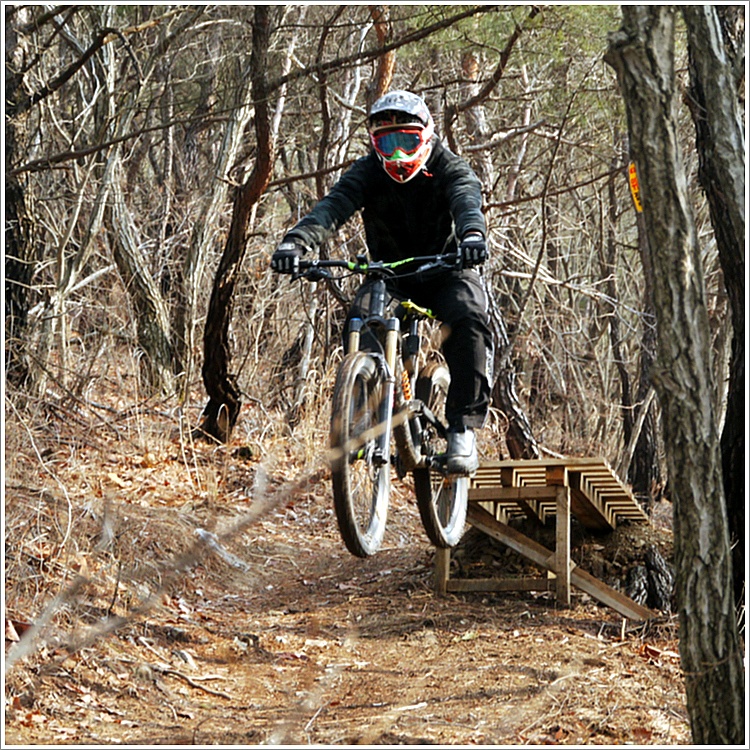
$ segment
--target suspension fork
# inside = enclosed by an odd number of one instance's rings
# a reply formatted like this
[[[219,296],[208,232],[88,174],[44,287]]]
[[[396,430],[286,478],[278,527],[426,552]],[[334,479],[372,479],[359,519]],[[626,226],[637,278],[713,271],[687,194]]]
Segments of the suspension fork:
[[[392,426],[396,381],[395,375],[396,369],[396,359],[398,352],[398,341],[400,334],[400,324],[397,318],[393,317],[386,320],[384,363],[385,367],[384,378],[384,391],[379,419],[384,429],[378,438],[378,450],[384,460],[390,460],[390,438]]]
[[[400,323],[397,317],[384,318],[387,294],[386,283],[384,279],[378,279],[372,285],[369,309],[369,318],[382,324],[385,328],[384,357],[381,361],[383,369],[383,393],[378,418],[382,428],[377,441],[377,452],[379,459],[385,463],[390,461],[390,440],[392,425],[394,398],[396,365],[396,360],[398,353],[398,342],[400,334]]]

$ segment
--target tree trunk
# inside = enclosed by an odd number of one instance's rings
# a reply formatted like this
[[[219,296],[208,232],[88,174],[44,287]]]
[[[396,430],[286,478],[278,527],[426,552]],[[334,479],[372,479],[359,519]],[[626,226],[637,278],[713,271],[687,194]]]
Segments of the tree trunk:
[[[687,28],[689,44],[691,110],[696,132],[696,144],[699,157],[699,180],[706,194],[732,316],[733,335],[725,422],[721,442],[724,489],[733,549],[733,572],[735,599],[738,605],[744,600],[745,499],[744,456],[745,430],[744,369],[745,239],[745,176],[744,139],[730,65],[725,53],[718,16],[713,6],[684,6],[683,13]]]
[[[109,227],[112,240],[114,259],[134,306],[137,323],[138,343],[145,356],[141,361],[143,373],[151,387],[158,391],[171,394],[174,390],[174,382],[172,370],[172,348],[170,338],[169,314],[159,289],[150,272],[148,262],[134,234],[134,220],[127,209],[118,174],[112,185],[112,199],[109,208]]]
[[[647,236],[642,214],[635,208],[639,250],[644,268],[644,287],[642,301],[642,329],[640,347],[640,366],[634,396],[622,359],[619,343],[619,326],[617,336],[611,331],[613,352],[617,361],[617,368],[620,374],[623,399],[623,429],[626,449],[618,466],[618,474],[631,483],[634,494],[646,511],[650,514],[660,482],[660,473],[656,440],[655,410],[651,377],[651,370],[655,355],[656,337],[654,322],[652,283],[653,272],[650,267],[647,249]],[[608,264],[612,277],[609,295],[616,299],[615,266],[615,237],[612,231],[620,210],[616,205],[615,182],[615,169],[622,165],[620,156],[611,164],[613,172],[608,182],[610,212],[609,216],[610,232],[608,239]],[[624,155],[630,161],[625,144]]]
[[[622,340],[618,307],[618,292],[616,280],[616,227],[619,210],[615,185],[615,171],[621,164],[621,156],[618,152],[611,164],[611,172],[608,182],[608,208],[606,242],[606,254],[600,260],[602,275],[606,282],[607,294],[611,301],[612,308],[609,314],[609,331],[610,345],[615,366],[619,376],[624,446],[630,443],[634,419],[630,378],[622,350]]]
[[[6,370],[9,382],[17,386],[25,386],[31,372],[24,343],[26,338],[32,279],[35,267],[32,228],[26,208],[26,196],[19,177],[7,176],[5,182],[5,342]],[[15,148],[17,123],[8,117],[6,127],[6,175],[10,174]]]
[[[391,85],[395,68],[396,54],[394,49],[380,54],[377,59],[377,67],[372,80],[366,91],[366,102],[368,111],[375,101],[386,94]],[[379,45],[384,46],[392,39],[392,25],[390,19],[390,9],[388,5],[370,5],[369,8]]]
[[[476,145],[487,143],[490,139],[492,134],[488,125],[485,109],[482,103],[478,103],[474,106],[465,109],[466,132],[470,145]],[[479,90],[480,65],[476,55],[471,51],[466,51],[462,56],[461,62],[463,78],[463,82],[460,87],[460,94],[464,100],[470,100],[478,94]],[[472,164],[483,186],[486,195],[490,195],[495,185],[495,172],[489,150],[484,149],[477,152],[471,159]]]
[[[5,43],[6,57],[5,99],[6,103],[5,182],[5,341],[6,371],[9,382],[17,386],[24,386],[29,378],[30,372],[25,345],[32,279],[35,268],[32,229],[26,205],[26,197],[22,177],[12,175],[12,170],[20,160],[20,143],[26,124],[26,114],[17,112],[18,106],[25,97],[23,86],[23,72],[26,66],[26,47],[15,32],[15,27],[26,22],[28,10],[21,9],[7,22]]]
[[[213,284],[204,334],[204,361],[202,369],[203,379],[209,398],[202,415],[200,431],[222,442],[228,441],[240,411],[240,392],[234,376],[229,372],[230,354],[228,335],[233,295],[247,244],[247,231],[253,207],[264,192],[270,179],[273,163],[273,147],[271,135],[267,80],[267,64],[270,27],[269,6],[259,5],[254,10],[250,73],[255,110],[256,160],[248,180],[235,192],[231,224],[224,250]]]
[[[657,406],[648,395],[652,389],[651,373],[656,356],[657,340],[653,299],[653,270],[650,265],[650,255],[643,214],[639,213],[637,217],[637,224],[639,252],[644,268],[644,287],[643,291],[639,378],[636,393],[636,402],[639,406],[638,420],[642,420],[642,426],[637,436],[633,458],[627,473],[628,479],[632,484],[633,492],[646,509],[650,510],[654,502],[662,491],[662,480],[657,447]],[[641,409],[648,409],[645,415],[640,414]]]
[[[506,435],[506,442],[511,459],[531,459],[540,457],[539,447],[533,435],[528,418],[521,405],[516,390],[516,372],[509,351],[511,345],[502,313],[492,297],[490,297],[490,322],[495,342],[494,365],[494,383],[492,383],[492,403],[503,412],[508,420],[508,429]]]
[[[202,207],[199,219],[194,225],[188,249],[183,262],[177,266],[174,282],[176,298],[174,321],[175,361],[176,370],[181,368],[184,373],[184,388],[188,390],[194,368],[194,331],[200,281],[203,276],[208,251],[217,239],[219,216],[229,191],[227,176],[237,161],[240,151],[245,143],[245,129],[253,113],[251,87],[243,84],[239,90],[225,130],[214,173],[210,195]]]
[[[701,258],[678,141],[675,112],[674,31],[676,8],[668,6],[623,6],[623,28],[611,36],[607,60],[615,69],[625,102],[633,156],[638,170],[653,269],[658,346],[653,380],[661,402],[670,486],[673,491],[676,593],[680,627],[680,647],[693,739],[698,744],[741,744],[744,740],[744,675],[732,597],[730,547],[724,503],[717,421],[712,402],[709,329]]]

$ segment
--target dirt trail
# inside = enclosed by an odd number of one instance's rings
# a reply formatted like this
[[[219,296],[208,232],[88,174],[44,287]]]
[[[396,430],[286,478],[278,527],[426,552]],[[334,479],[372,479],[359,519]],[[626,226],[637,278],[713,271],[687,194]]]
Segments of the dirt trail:
[[[179,459],[171,480],[161,457],[108,467],[112,489],[77,520],[76,532],[94,543],[101,536],[103,507],[108,506],[120,565],[134,581],[116,583],[114,557],[82,558],[90,583],[85,596],[70,603],[56,625],[58,636],[9,675],[6,688],[5,744],[498,744],[681,744],[690,743],[673,618],[639,628],[576,592],[571,609],[560,609],[549,595],[511,594],[435,597],[432,582],[432,554],[407,493],[395,494],[384,550],[368,561],[350,557],[337,536],[325,475],[222,546],[225,556],[210,552],[175,578],[149,612],[70,655],[70,634],[98,624],[107,610],[122,615],[163,581],[159,565],[194,541],[197,527],[219,533],[249,509],[250,498],[228,492],[222,501],[191,502],[179,477]],[[519,563],[497,548],[478,549],[458,553],[465,573],[471,560],[510,570]],[[619,540],[584,542],[601,555],[623,556],[624,535]],[[228,486],[251,487],[254,473],[251,464],[228,478]]]

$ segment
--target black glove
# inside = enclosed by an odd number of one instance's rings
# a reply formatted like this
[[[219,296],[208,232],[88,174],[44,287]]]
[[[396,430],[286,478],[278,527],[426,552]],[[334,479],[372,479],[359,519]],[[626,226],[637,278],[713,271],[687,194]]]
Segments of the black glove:
[[[292,239],[284,239],[278,246],[273,255],[271,261],[271,268],[280,273],[285,273],[292,274],[298,271],[299,264],[299,260],[306,251],[306,247],[296,240]]]
[[[485,239],[479,232],[472,232],[464,236],[459,246],[459,252],[463,268],[471,268],[485,262],[487,258],[487,244]]]

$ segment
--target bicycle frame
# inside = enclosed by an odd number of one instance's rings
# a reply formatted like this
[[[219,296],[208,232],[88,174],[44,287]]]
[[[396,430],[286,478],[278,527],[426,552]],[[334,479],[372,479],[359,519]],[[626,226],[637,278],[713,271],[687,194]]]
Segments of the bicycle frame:
[[[351,318],[346,334],[348,351],[358,351],[360,347],[360,333],[365,326],[380,331],[383,344],[383,353],[369,352],[382,370],[385,389],[380,420],[382,431],[378,438],[376,456],[378,461],[386,462],[390,454],[389,440],[393,424],[393,409],[395,398],[398,346],[401,329],[399,318],[394,315],[385,318],[388,294],[386,279],[399,275],[398,270],[410,264],[422,264],[411,274],[416,276],[438,270],[448,270],[458,267],[459,259],[457,253],[409,258],[389,263],[383,262],[369,262],[361,255],[354,261],[330,260],[303,261],[293,279],[303,276],[311,280],[319,280],[332,277],[328,269],[339,268],[362,274],[372,279],[369,305],[364,318]],[[419,317],[434,318],[431,312],[408,300],[402,300],[401,304],[407,311],[417,313],[410,320],[410,334],[418,336]],[[445,426],[431,414],[426,404],[420,404],[419,411],[441,434],[445,435]],[[405,361],[405,366],[410,378],[414,377],[416,370],[414,363],[410,363],[411,373]],[[441,470],[445,468],[434,464],[434,469]],[[409,470],[420,466],[407,465]]]
[[[421,263],[415,274],[460,267],[457,255],[414,258],[394,263],[374,263],[328,260],[301,262],[294,276],[316,281],[332,277],[328,269],[335,267],[366,275],[369,294],[361,297],[358,311],[350,316],[346,334],[347,352],[337,372],[332,404],[331,445],[339,450],[331,460],[334,503],[339,529],[349,551],[361,558],[375,553],[382,542],[387,516],[391,458],[401,478],[411,471],[420,516],[429,538],[438,547],[455,546],[462,533],[466,515],[468,479],[450,477],[445,470],[445,452],[441,443],[447,439],[446,427],[431,409],[443,407],[450,380],[446,366],[432,362],[421,371],[419,321],[434,315],[409,300],[401,300],[401,308],[406,310],[404,332],[399,313],[387,311],[389,294],[387,280],[407,263]],[[363,330],[373,333],[378,346],[363,346]],[[395,438],[396,452],[391,455],[391,437]]]

